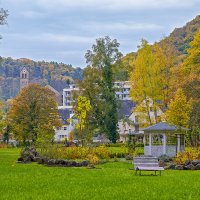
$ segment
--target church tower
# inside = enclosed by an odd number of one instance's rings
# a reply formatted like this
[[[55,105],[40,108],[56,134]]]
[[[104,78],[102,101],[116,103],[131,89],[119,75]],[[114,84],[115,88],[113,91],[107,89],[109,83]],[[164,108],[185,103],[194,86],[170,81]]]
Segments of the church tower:
[[[28,71],[25,67],[21,70],[20,75],[20,90],[25,87],[28,86],[29,82],[29,72]]]

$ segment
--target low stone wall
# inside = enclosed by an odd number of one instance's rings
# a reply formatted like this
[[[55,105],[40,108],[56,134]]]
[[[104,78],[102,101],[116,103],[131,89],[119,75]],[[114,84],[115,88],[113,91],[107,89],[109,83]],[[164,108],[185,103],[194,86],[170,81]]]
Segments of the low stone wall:
[[[89,161],[86,160],[81,162],[73,161],[69,160],[55,159],[48,159],[50,158],[40,156],[35,149],[36,148],[30,148],[26,147],[23,152],[22,152],[20,157],[18,159],[18,163],[24,163],[37,162],[39,164],[43,164],[49,166],[69,167],[78,167],[87,166],[89,165]]]
[[[165,167],[165,169],[181,170],[200,170],[200,160],[196,160],[190,161],[189,160],[187,161],[183,164],[172,164],[168,166]]]

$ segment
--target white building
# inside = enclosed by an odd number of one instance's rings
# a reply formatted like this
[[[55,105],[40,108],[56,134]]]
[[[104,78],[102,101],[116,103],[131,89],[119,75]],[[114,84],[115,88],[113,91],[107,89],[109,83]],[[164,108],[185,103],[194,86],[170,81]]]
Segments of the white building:
[[[63,127],[57,128],[55,130],[55,134],[54,138],[56,142],[63,141],[66,139],[69,140],[70,136],[70,134],[74,129],[76,123],[77,123],[76,119],[73,119],[73,114],[74,116],[73,110],[71,106],[59,106],[58,108],[61,120],[63,125],[61,126]],[[70,121],[67,119],[71,118],[73,120],[71,121],[70,119]]]
[[[70,132],[72,132],[75,126],[75,122],[73,122],[73,125],[68,123],[66,123],[67,119],[68,119],[73,116],[73,107],[72,105],[74,101],[73,96],[73,92],[75,92],[79,90],[79,89],[75,84],[71,84],[68,88],[63,89],[63,105],[58,107],[60,115],[63,116],[65,116],[66,119],[63,120],[63,125],[60,129],[56,129],[55,132],[55,140],[57,141],[61,141],[65,139],[65,138],[69,139]],[[116,89],[116,96],[120,101],[121,99],[123,106],[124,104],[127,110],[126,113],[128,112],[129,113],[128,116],[129,117],[132,112],[132,104],[134,104],[131,100],[129,96],[130,90],[130,82],[126,81],[122,81],[118,82],[114,82],[114,85]],[[119,127],[124,128],[124,123],[119,122]],[[126,130],[124,130],[118,133],[124,132],[123,133],[123,134],[127,134]],[[68,115],[66,117],[64,113],[68,113]],[[133,129],[134,128],[130,129],[133,130]]]
[[[67,88],[63,89],[63,106],[71,106],[72,109],[72,104],[74,101],[73,97],[73,93],[74,91],[78,91],[80,89],[74,84],[69,85],[69,88]]]
[[[120,82],[114,82],[114,85],[117,90],[116,93],[116,97],[121,100],[131,100],[129,96],[130,92],[130,90],[131,86],[129,81],[122,81]]]
[[[138,135],[138,137],[143,137],[144,133],[141,129],[142,128],[147,124],[149,123],[148,120],[148,116],[146,112],[139,112],[137,109],[136,104],[133,103],[133,101],[131,105],[131,101],[125,101],[124,100],[125,104],[122,104],[123,117],[120,118],[122,118],[118,123],[118,130],[121,142],[126,142],[128,139],[130,133]],[[155,113],[154,113],[152,100],[149,100],[149,115],[152,122],[153,123],[155,123],[156,122],[155,117]],[[160,118],[163,113],[161,109],[157,106],[157,117]],[[145,106],[144,101],[143,103],[138,106]]]

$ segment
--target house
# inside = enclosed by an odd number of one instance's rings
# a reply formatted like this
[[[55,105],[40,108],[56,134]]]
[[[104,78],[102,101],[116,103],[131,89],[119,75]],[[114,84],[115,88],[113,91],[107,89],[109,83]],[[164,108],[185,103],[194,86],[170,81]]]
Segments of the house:
[[[72,109],[68,107],[60,106],[59,105],[58,109],[61,121],[62,121],[62,126],[59,128],[55,128],[55,133],[54,138],[56,142],[58,142],[62,141],[66,139],[69,140],[70,138],[70,134],[74,129],[76,122],[77,124],[76,119],[73,119],[73,116],[74,114]],[[68,121],[68,119],[70,119],[71,117],[73,121]]]
[[[148,113],[144,111],[145,102],[143,102],[139,105],[131,101],[122,101],[122,106],[119,112],[120,118],[119,122],[118,123],[118,130],[120,139],[120,142],[124,142],[128,141],[129,135],[133,135],[134,134],[137,138],[138,141],[142,141],[144,133],[142,129],[144,127],[149,124],[149,117],[150,117],[152,123],[156,123],[155,116],[155,112],[153,108],[153,104],[152,99],[148,101],[149,112],[149,116],[146,114]],[[161,109],[157,105],[156,110],[157,118],[160,119],[163,113]]]

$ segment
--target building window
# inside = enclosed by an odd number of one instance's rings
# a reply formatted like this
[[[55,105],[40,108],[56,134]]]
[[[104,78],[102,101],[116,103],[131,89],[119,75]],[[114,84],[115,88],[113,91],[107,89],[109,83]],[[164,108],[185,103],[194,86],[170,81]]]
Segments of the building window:
[[[63,127],[63,130],[67,130],[67,127]]]

